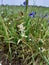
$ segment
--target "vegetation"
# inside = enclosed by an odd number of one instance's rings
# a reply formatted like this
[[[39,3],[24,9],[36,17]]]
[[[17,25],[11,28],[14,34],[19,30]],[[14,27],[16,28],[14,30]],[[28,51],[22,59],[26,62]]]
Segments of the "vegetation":
[[[44,7],[40,7],[26,6],[26,8],[25,10],[25,6],[0,6],[0,53],[1,51],[0,56],[0,60],[5,60],[1,62],[3,63],[1,64],[6,65],[13,65],[11,64],[16,65],[49,65],[49,8]],[[36,14],[32,14],[35,12],[36,12]]]

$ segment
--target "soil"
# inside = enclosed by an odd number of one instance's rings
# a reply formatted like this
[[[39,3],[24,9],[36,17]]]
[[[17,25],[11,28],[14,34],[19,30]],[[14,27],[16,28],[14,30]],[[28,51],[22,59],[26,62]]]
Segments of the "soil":
[[[10,59],[11,56],[9,56],[9,52],[8,52],[9,50],[8,47],[5,44],[4,45],[2,45],[2,47],[1,47],[2,49],[0,49],[0,62],[2,65],[28,65],[28,64],[31,61],[32,58],[29,59],[29,60],[25,61],[25,63],[24,62],[25,59],[28,56],[31,57],[31,53],[27,47],[23,46],[24,49],[24,52],[20,52],[22,49],[21,45],[20,46],[18,46],[17,51],[15,51],[14,49],[12,49],[12,59]],[[37,57],[35,57],[36,65],[39,65],[40,62],[42,59],[40,58],[40,55],[37,56]],[[22,55],[22,53],[24,53],[24,55],[25,56],[24,59],[22,57],[19,57],[19,55],[21,56]],[[46,63],[44,63],[43,65],[46,65]],[[33,65],[33,64],[29,64],[29,65]],[[12,48],[12,45],[11,45],[11,48]],[[13,45],[14,47],[16,46]],[[3,48],[2,47],[3,47]],[[28,51],[28,52],[27,51]]]
[[[23,64],[23,59],[22,58],[18,58],[16,53],[14,53],[12,54],[12,58],[10,62],[8,55],[6,54],[8,50],[9,49],[2,51],[1,49],[0,52],[0,63],[3,65],[28,65],[26,64],[27,63]],[[6,52],[5,53],[5,51],[6,51]]]
[[[7,55],[6,57],[2,51],[0,51],[0,63],[3,65],[10,65],[10,61],[8,60]],[[22,65],[20,61],[21,60],[17,61],[15,58],[13,60],[12,58],[11,65]]]

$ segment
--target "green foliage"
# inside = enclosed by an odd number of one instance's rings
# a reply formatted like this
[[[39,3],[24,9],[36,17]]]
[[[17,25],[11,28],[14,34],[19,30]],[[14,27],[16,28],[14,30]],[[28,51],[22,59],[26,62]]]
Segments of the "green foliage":
[[[12,60],[12,54],[16,52],[17,53],[17,57],[18,59],[22,58],[23,62],[22,61],[23,64],[22,65],[26,64],[27,65],[39,65],[37,64],[42,65],[44,65],[43,63],[45,63],[45,65],[48,65],[49,65],[49,22],[48,21],[49,17],[47,18],[40,18],[40,13],[39,15],[40,9],[41,8],[35,7],[31,7],[31,9],[30,11],[30,7],[28,7],[28,0],[26,0],[27,4],[26,5],[26,9],[27,13],[26,18],[25,15],[25,11],[22,9],[24,9],[23,5],[22,7],[14,7],[10,6],[12,7],[6,6],[8,7],[1,7],[4,9],[0,11],[0,39],[1,45],[0,46],[5,43],[5,44],[8,48],[8,49],[7,53],[4,54],[7,54],[10,61]],[[28,16],[28,14],[32,11],[36,11],[37,13],[35,17],[33,18]],[[46,10],[46,8],[42,8],[41,6],[42,12],[41,10],[42,14],[44,11],[44,14],[46,14],[45,11],[49,11],[47,10],[49,9]],[[21,10],[23,14],[22,16],[21,14]],[[2,50],[3,45],[1,48]],[[4,50],[6,48],[7,49],[5,46]],[[18,8],[19,10],[20,11],[17,10]],[[28,8],[28,11],[27,9]]]

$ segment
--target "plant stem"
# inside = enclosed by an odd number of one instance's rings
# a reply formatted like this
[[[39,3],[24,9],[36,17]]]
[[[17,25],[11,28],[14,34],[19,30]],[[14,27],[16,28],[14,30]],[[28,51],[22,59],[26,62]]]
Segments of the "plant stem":
[[[28,0],[26,0],[26,12],[27,14],[28,4]]]

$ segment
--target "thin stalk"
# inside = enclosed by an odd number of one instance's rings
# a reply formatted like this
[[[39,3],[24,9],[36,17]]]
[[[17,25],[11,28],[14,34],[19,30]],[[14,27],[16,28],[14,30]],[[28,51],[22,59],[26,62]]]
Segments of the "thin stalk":
[[[26,11],[27,13],[28,5],[28,0],[26,0]]]

